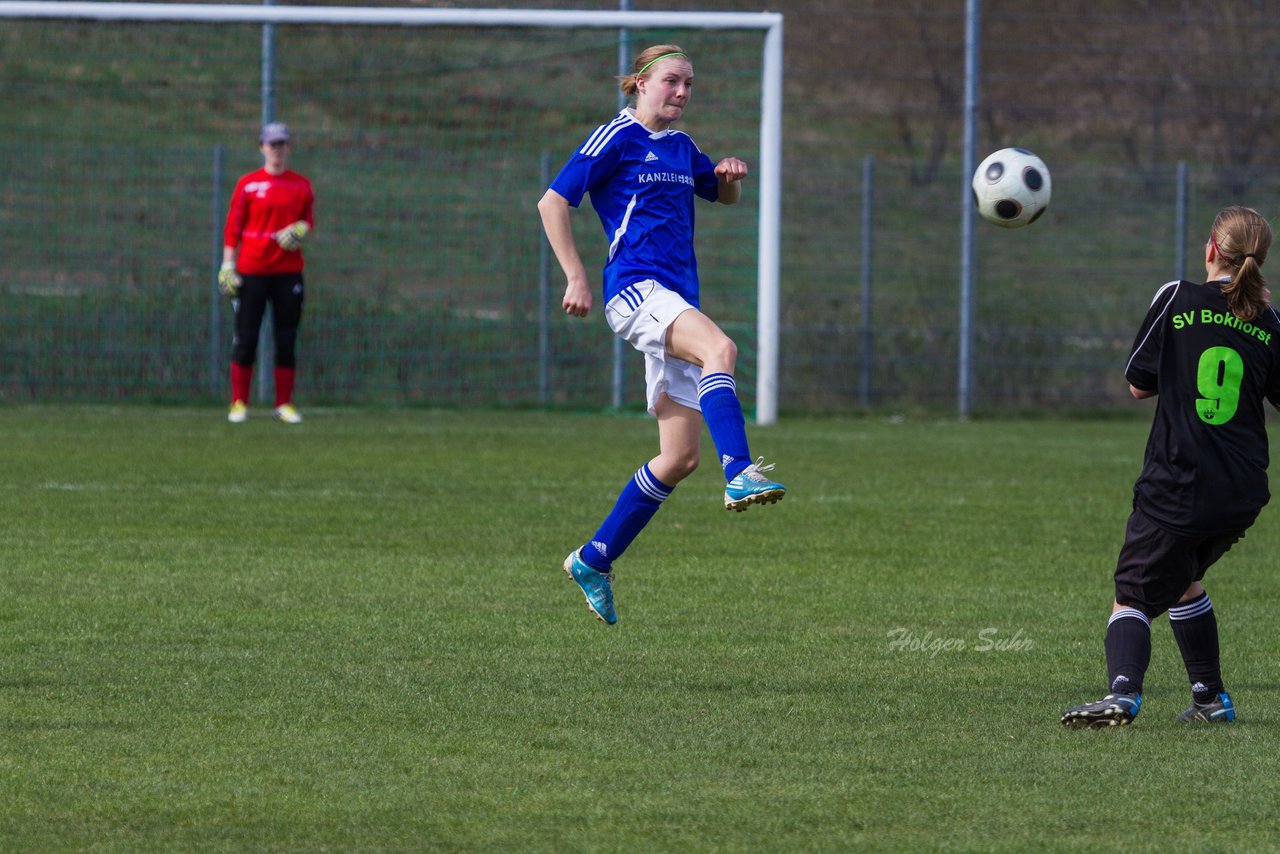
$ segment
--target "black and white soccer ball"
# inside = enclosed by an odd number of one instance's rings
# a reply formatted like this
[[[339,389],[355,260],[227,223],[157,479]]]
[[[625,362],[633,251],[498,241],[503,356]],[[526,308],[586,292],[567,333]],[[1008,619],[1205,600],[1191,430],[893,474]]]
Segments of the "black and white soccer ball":
[[[1026,149],[1013,147],[1002,149],[991,154],[979,165],[972,179],[972,187],[976,208],[983,218],[1002,228],[1018,228],[1031,224],[1043,215],[1049,204],[1051,196],[1051,179],[1049,171],[1041,159]]]

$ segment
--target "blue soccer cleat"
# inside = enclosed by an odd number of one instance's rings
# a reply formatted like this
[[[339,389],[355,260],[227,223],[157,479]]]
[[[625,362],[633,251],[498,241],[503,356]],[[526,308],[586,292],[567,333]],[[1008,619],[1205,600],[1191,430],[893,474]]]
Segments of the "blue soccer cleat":
[[[1070,708],[1061,716],[1061,723],[1068,728],[1102,728],[1130,724],[1137,715],[1141,705],[1141,695],[1130,693],[1112,693],[1097,701]]]
[[[580,557],[580,550],[575,549],[565,560],[563,566],[565,572],[578,584],[585,596],[588,608],[596,617],[610,625],[615,624],[618,619],[614,606],[611,584],[612,573],[603,573],[586,564]]]
[[[763,473],[773,470],[774,464],[765,465],[761,456],[737,475],[727,484],[724,495],[725,508],[729,510],[744,511],[753,504],[775,503],[783,498],[786,492],[786,487],[765,477]]]
[[[1234,706],[1227,692],[1222,692],[1211,703],[1203,704],[1193,702],[1192,706],[1180,713],[1175,720],[1181,722],[1194,722],[1223,723],[1235,721],[1235,711]]]

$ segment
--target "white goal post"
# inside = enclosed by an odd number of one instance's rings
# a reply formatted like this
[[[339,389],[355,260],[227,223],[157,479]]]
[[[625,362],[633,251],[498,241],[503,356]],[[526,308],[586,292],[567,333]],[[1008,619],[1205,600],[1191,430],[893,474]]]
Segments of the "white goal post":
[[[678,28],[763,31],[759,183],[759,197],[756,422],[764,426],[777,421],[779,330],[783,16],[779,13],[447,9],[223,5],[95,2],[52,2],[32,0],[25,2],[0,2],[0,19],[58,19],[115,21],[407,26],[421,27],[488,26],[562,28]]]

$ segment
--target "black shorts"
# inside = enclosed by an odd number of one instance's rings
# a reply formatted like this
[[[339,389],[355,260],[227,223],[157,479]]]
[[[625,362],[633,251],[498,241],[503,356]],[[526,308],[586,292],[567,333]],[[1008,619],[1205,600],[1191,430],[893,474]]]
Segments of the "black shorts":
[[[1118,603],[1138,609],[1152,620],[1175,605],[1191,584],[1202,579],[1208,568],[1220,558],[1244,535],[1244,531],[1225,534],[1191,535],[1176,534],[1162,528],[1135,507],[1127,523],[1125,541],[1119,556],[1115,573],[1115,598]]]
[[[238,296],[233,302],[235,314],[235,334],[232,353],[232,361],[245,366],[253,365],[256,360],[260,329],[267,305],[271,305],[276,349],[275,364],[279,367],[296,367],[296,338],[302,315],[305,293],[302,273],[280,275],[260,275],[242,274],[242,285]]]

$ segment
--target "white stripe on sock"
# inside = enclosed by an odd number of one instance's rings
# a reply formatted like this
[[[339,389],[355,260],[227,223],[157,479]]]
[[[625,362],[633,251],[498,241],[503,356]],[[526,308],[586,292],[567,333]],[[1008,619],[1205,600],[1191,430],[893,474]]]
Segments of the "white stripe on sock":
[[[672,491],[661,483],[648,472],[646,468],[642,467],[636,473],[634,478],[638,488],[651,499],[660,502],[665,501]]]
[[[1140,611],[1130,608],[1124,608],[1113,613],[1108,621],[1108,627],[1112,623],[1120,619],[1127,618],[1135,618],[1140,620],[1149,627],[1150,623],[1149,619]]]
[[[1184,606],[1174,607],[1169,609],[1169,616],[1170,620],[1186,620],[1194,618],[1212,610],[1212,603],[1206,595],[1200,600]]]
[[[699,398],[714,389],[726,388],[736,394],[736,384],[733,377],[728,374],[712,374],[701,379],[698,385],[698,390]]]

